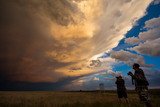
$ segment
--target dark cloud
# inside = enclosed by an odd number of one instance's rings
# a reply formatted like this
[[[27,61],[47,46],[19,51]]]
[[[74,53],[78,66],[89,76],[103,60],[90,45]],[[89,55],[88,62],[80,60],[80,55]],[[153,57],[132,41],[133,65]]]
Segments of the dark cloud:
[[[61,45],[53,38],[52,38],[48,30],[48,26],[42,18],[38,16],[41,12],[38,13],[39,9],[35,10],[37,4],[37,8],[40,8],[41,5],[36,3],[36,0],[32,2],[35,5],[31,5],[30,1],[25,1],[18,0],[14,1],[10,0],[6,1],[5,0],[1,0],[0,3],[1,10],[0,23],[0,69],[1,81],[5,80],[24,81],[31,81],[35,82],[40,81],[52,81],[57,80],[57,78],[62,76],[63,78],[63,74],[61,74],[54,72],[55,69],[64,66],[68,65],[70,63],[64,63],[56,61],[58,60],[53,59],[46,55],[47,50],[48,51],[54,50],[58,50],[62,47],[60,45],[57,49],[57,44]],[[57,4],[53,4],[51,5],[55,5]],[[59,22],[57,21],[57,23],[61,23]],[[40,3],[43,2],[42,0]]]
[[[22,82],[18,81],[14,82],[8,81],[3,81],[5,82],[0,81],[0,88],[1,92],[3,90],[7,91],[6,90],[10,91],[11,90],[13,91],[14,90],[18,91],[16,90],[20,91],[18,90],[23,91],[28,91],[30,90],[41,91],[39,90],[43,91],[48,90],[46,91],[51,90],[59,90],[64,91],[64,85],[69,84],[70,84],[70,82],[78,78],[79,77],[67,77],[59,79],[59,81],[57,82],[35,82],[37,83],[29,82]]]

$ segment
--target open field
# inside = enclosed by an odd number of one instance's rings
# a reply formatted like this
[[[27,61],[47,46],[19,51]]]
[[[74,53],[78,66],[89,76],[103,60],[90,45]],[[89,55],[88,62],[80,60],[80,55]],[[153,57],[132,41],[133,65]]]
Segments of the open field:
[[[125,102],[119,103],[118,104],[117,96],[115,91],[108,91],[104,93],[96,92],[62,92],[44,91],[0,91],[0,107],[128,107],[128,106]],[[144,105],[143,104],[139,102],[138,97],[134,92],[129,92],[128,96],[129,98],[130,103],[130,107],[144,107]],[[160,91],[158,90],[153,90],[151,91],[152,95],[152,103],[153,107],[160,107]]]

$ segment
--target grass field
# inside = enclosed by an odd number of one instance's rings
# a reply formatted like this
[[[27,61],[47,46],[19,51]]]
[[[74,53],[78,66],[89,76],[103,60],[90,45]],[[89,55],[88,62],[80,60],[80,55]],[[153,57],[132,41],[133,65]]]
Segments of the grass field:
[[[128,106],[125,102],[119,103],[117,97],[116,92],[112,91],[110,92],[108,91],[104,93],[96,92],[62,92],[44,91],[1,91],[0,94],[0,107],[128,107]],[[133,92],[129,92],[128,96],[130,103],[130,107],[144,107],[143,103],[140,103],[137,95]],[[153,107],[160,107],[160,92],[159,90],[153,91],[151,91],[152,103]]]

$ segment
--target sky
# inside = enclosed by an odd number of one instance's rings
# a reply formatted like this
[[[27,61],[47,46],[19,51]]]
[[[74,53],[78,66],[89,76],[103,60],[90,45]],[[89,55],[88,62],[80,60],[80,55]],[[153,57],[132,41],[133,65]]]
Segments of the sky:
[[[159,78],[160,72],[160,14],[160,0],[30,0],[32,1],[24,0],[1,0],[0,3],[0,48],[0,90],[95,90],[99,89],[99,84],[104,84],[105,89],[110,89],[108,90],[116,89],[115,80],[116,76],[122,75],[126,82],[127,89],[133,89],[134,86],[131,83],[131,79],[126,73],[130,71],[134,72],[132,68],[133,63],[139,63],[145,74],[150,84],[149,88],[160,88]]]

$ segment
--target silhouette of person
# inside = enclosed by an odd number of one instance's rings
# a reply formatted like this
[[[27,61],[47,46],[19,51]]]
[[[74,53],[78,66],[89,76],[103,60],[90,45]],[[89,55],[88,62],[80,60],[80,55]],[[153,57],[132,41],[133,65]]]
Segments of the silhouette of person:
[[[126,90],[124,78],[123,80],[122,76],[119,76],[115,78],[117,78],[117,79],[115,83],[116,85],[117,83],[117,93],[119,100],[119,102],[121,102],[121,98],[125,98],[125,100],[128,104],[128,99],[126,98],[128,98]]]
[[[139,64],[135,63],[133,65],[133,69],[135,70],[134,74],[131,72],[130,72],[127,74],[131,76],[134,83],[132,84],[135,84],[135,89],[139,96],[140,100],[141,101],[145,103],[147,107],[151,107],[150,99],[148,91],[148,86],[149,84],[146,78],[143,70],[141,69]]]

